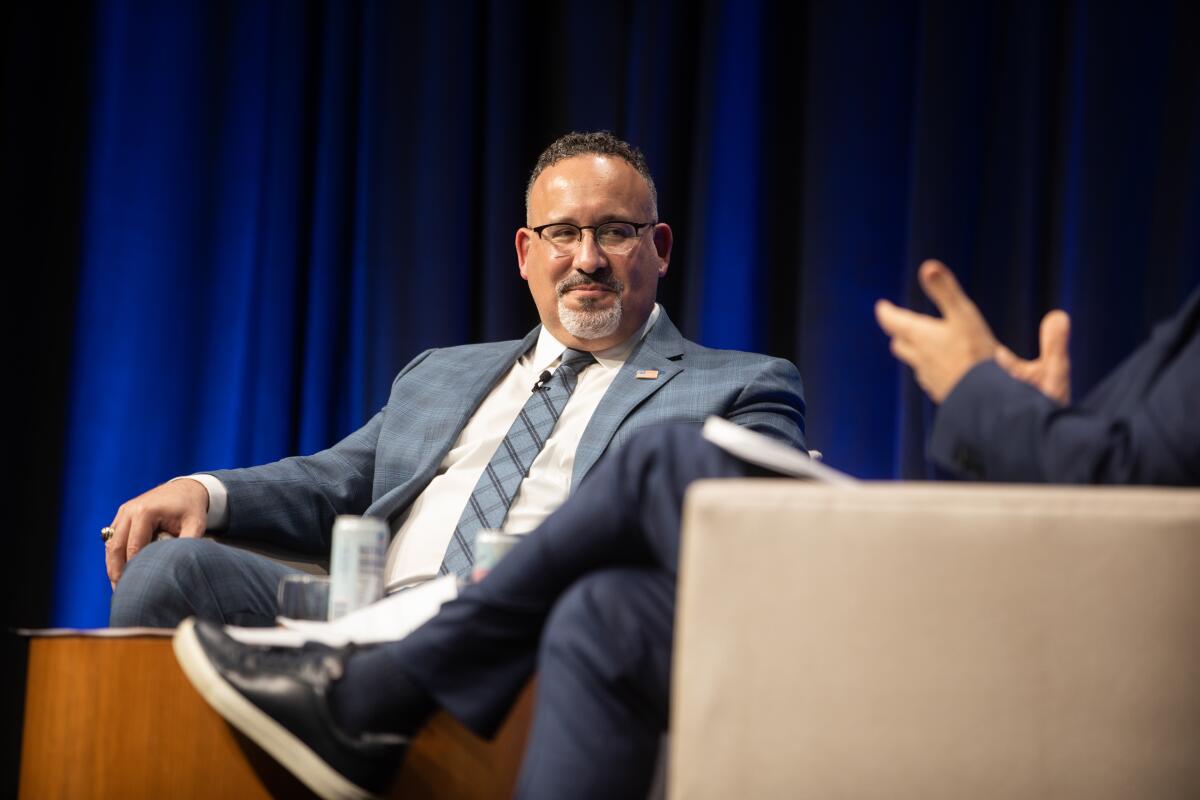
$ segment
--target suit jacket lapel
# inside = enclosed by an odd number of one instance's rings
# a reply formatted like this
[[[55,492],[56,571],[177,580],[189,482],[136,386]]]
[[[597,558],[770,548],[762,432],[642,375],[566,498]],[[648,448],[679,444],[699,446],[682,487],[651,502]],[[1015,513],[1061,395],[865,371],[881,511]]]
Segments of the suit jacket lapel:
[[[446,453],[485,398],[522,356],[526,352],[534,346],[542,327],[537,326],[520,341],[515,343],[501,358],[489,358],[486,362],[479,365],[479,372],[475,381],[465,388],[453,436],[446,445]],[[445,457],[443,452],[437,459],[437,464]]]
[[[683,337],[663,310],[653,327],[634,349],[601,400],[584,433],[577,450],[572,477],[572,490],[576,487],[605,450],[618,429],[630,413],[685,369],[679,360],[683,354]],[[658,378],[645,380],[634,377],[639,370],[658,370]]]
[[[434,477],[438,467],[461,434],[463,429],[486,397],[527,350],[535,345],[541,329],[539,324],[521,340],[514,343],[498,357],[493,353],[468,366],[473,369],[474,380],[464,386],[459,402],[454,410],[455,421],[452,433],[445,437],[440,451],[429,453],[421,462],[413,477],[388,492],[373,503],[366,513],[373,516],[385,517],[389,520],[409,505],[418,493],[424,489]]]

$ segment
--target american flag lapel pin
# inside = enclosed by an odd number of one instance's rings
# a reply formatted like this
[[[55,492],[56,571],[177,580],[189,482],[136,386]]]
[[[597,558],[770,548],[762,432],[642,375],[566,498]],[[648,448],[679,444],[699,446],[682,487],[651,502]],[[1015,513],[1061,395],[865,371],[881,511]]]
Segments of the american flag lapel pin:
[[[642,369],[635,372],[635,379],[642,380],[656,380],[659,375],[659,371],[656,369]]]

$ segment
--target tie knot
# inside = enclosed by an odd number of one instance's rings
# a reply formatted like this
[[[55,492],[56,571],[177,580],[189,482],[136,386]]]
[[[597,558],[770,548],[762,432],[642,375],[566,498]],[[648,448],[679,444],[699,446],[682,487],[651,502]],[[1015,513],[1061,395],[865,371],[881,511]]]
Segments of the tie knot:
[[[586,367],[595,362],[593,354],[589,352],[576,350],[568,347],[561,356],[560,368],[566,368],[577,374]]]

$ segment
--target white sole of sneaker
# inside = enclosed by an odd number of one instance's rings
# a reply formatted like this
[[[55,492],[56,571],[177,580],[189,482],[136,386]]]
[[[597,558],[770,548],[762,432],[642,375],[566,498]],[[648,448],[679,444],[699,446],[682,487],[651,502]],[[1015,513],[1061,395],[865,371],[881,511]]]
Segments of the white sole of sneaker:
[[[297,737],[249,701],[223,679],[200,647],[194,632],[194,618],[189,618],[179,625],[173,637],[173,650],[184,673],[196,690],[220,716],[253,741],[319,796],[327,800],[369,800],[376,797],[350,781],[328,765]]]

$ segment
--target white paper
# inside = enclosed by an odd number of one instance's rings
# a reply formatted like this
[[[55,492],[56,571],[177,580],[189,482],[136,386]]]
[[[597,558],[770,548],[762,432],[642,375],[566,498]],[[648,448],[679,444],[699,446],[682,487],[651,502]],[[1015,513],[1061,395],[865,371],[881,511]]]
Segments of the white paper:
[[[278,646],[300,646],[309,641],[317,641],[336,647],[351,643],[363,644],[399,640],[434,616],[443,604],[457,596],[457,580],[455,575],[446,575],[413,588],[398,592],[348,614],[332,622],[309,621],[278,618],[279,628],[255,628],[227,626],[226,631],[234,638],[245,643]]]
[[[859,482],[855,478],[811,459],[808,455],[775,439],[736,424],[717,416],[709,416],[701,431],[704,438],[742,460],[784,475],[839,485],[853,485]]]

